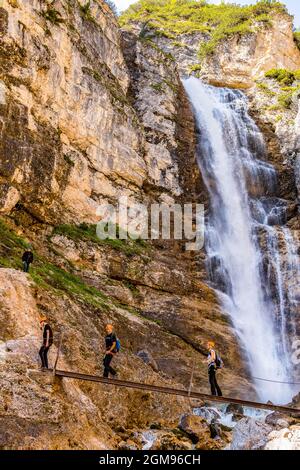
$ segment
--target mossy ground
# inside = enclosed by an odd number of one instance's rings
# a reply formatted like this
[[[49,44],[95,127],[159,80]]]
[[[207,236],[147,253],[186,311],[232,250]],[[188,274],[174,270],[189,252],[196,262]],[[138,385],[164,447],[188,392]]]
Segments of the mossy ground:
[[[70,272],[54,264],[47,261],[45,257],[34,251],[34,262],[31,266],[29,273],[34,283],[43,288],[49,289],[58,295],[65,293],[90,305],[98,308],[107,307],[109,303],[108,298],[102,292],[95,288],[86,284],[82,279],[72,272],[72,267],[70,264]],[[21,257],[28,244],[25,240],[8,227],[3,220],[0,220],[0,267],[10,268],[22,270],[22,264]]]

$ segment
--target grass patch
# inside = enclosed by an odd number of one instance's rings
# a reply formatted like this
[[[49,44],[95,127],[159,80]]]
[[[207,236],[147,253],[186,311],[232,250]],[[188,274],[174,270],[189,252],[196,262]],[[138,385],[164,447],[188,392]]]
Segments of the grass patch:
[[[21,258],[24,251],[28,246],[28,243],[21,237],[20,237],[8,227],[2,219],[0,219],[0,266],[7,268],[20,269],[22,268],[22,263]]]
[[[278,103],[283,107],[287,109],[288,109],[291,107],[293,100],[293,93],[289,92],[290,93],[283,93],[278,96]]]
[[[51,6],[48,6],[47,10],[42,12],[41,14],[46,20],[47,21],[52,23],[52,24],[57,26],[64,22],[64,20],[62,17],[60,12]]]
[[[300,70],[292,71],[285,69],[272,69],[265,73],[266,78],[274,80],[281,85],[281,92],[278,97],[278,102],[279,106],[286,109],[290,109],[293,102],[294,98],[299,91],[300,87],[296,82],[300,80]]]
[[[97,23],[95,19],[92,15],[91,10],[91,5],[90,0],[88,0],[87,3],[83,4],[79,4],[79,9],[81,17],[87,21],[89,21],[95,23],[97,26]]]
[[[180,48],[187,48],[188,46],[184,43],[180,41],[172,41],[172,46]]]
[[[273,105],[267,106],[262,109],[265,109],[267,111],[276,111],[281,110],[281,106],[279,104],[275,104]]]
[[[155,30],[155,34],[159,34],[176,39],[177,35],[201,32],[209,34],[210,38],[208,42],[201,44],[199,54],[201,58],[213,52],[221,40],[229,36],[237,34],[241,35],[254,32],[258,26],[269,27],[272,23],[272,16],[277,12],[287,12],[286,8],[281,2],[275,1],[270,2],[265,0],[258,1],[255,5],[242,6],[232,3],[223,3],[219,5],[211,4],[204,0],[141,0],[129,7],[121,16],[119,22],[124,27],[136,22],[147,24],[148,30]]]
[[[300,80],[300,70],[295,71],[291,71],[286,69],[272,69],[265,73],[265,77],[267,78],[276,80],[280,85],[285,86],[291,86],[296,80]]]
[[[53,235],[56,234],[62,235],[75,241],[85,240],[90,241],[96,244],[104,246],[108,246],[129,256],[136,255],[136,254],[141,255],[149,252],[150,248],[149,244],[144,240],[140,239],[136,240],[127,239],[129,240],[115,239],[110,239],[100,240],[97,235],[96,230],[96,225],[83,223],[79,225],[72,225],[66,224],[60,225],[54,228]],[[118,227],[117,229],[117,237],[118,235]]]
[[[40,287],[53,290],[57,295],[63,292],[72,297],[79,299],[92,306],[99,308],[107,308],[109,304],[108,299],[103,293],[94,287],[87,285],[80,277],[49,262],[44,258],[34,251],[34,262],[31,266],[29,273],[33,281]],[[4,221],[0,219],[0,266],[4,268],[22,269],[22,263],[21,258],[24,251],[28,246],[28,243],[7,226]]]
[[[257,82],[259,83],[256,83],[257,88],[266,94],[266,95],[271,96],[276,96],[276,92],[272,91],[266,84],[262,82]]]
[[[35,283],[44,288],[49,288],[49,285],[57,293],[64,292],[70,296],[79,299],[92,306],[98,308],[108,307],[108,298],[100,291],[94,287],[87,285],[77,276],[48,262],[43,258],[36,256],[36,259],[31,268],[30,274]]]
[[[152,87],[150,88],[153,88],[156,92],[160,93],[163,93],[164,92],[164,88],[162,83],[156,83],[154,84],[149,85]]]
[[[200,75],[202,67],[201,64],[196,64],[189,67],[189,73],[192,74],[192,73],[198,78],[200,78]]]

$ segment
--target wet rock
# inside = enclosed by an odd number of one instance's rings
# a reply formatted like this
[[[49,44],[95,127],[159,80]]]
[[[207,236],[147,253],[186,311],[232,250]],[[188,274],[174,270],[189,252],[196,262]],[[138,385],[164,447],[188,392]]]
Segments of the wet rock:
[[[214,439],[219,437],[220,439],[222,436],[223,435],[221,426],[217,423],[217,421],[213,419],[210,424],[210,430],[211,438]]]
[[[215,409],[208,406],[202,406],[202,407],[195,409],[194,412],[195,414],[204,418],[207,422],[211,422],[213,419],[217,420],[221,419],[221,414]]]
[[[266,417],[265,422],[266,424],[271,425],[280,429],[281,428],[285,428],[297,423],[298,419],[291,417],[279,412],[275,412],[270,414]]]
[[[272,427],[264,423],[255,420],[251,418],[242,418],[237,424],[234,428],[232,437],[232,441],[230,447],[231,450],[256,450],[263,449],[267,441],[267,436],[272,431]]]
[[[192,415],[182,415],[181,419],[178,427],[188,435],[191,439],[193,443],[197,443],[204,438],[210,437],[210,429],[208,424],[206,420],[200,416]]]
[[[282,429],[278,431],[272,431],[267,437],[268,442],[266,444],[264,448],[266,450],[300,450],[300,425],[296,426],[290,426],[292,427]]]
[[[240,415],[244,415],[244,411],[242,405],[231,403],[227,405],[226,409],[226,413],[230,413]]]

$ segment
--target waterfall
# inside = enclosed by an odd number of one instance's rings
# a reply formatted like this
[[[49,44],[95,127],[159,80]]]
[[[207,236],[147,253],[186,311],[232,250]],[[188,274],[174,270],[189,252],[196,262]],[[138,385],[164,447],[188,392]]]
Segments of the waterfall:
[[[255,377],[284,382],[292,381],[294,367],[291,363],[291,348],[288,331],[292,322],[293,304],[298,302],[296,293],[287,293],[287,266],[292,263],[299,277],[299,260],[290,231],[282,226],[286,223],[286,202],[276,197],[277,177],[275,169],[266,160],[266,150],[263,136],[248,113],[247,99],[241,91],[211,87],[192,77],[184,81],[185,88],[194,109],[198,132],[198,162],[210,196],[210,208],[206,228],[207,267],[211,282],[218,292],[221,304],[230,317],[241,345],[246,352],[248,365],[260,399],[284,404],[291,399],[293,392],[291,385],[256,380]],[[285,259],[280,248],[284,244]]]

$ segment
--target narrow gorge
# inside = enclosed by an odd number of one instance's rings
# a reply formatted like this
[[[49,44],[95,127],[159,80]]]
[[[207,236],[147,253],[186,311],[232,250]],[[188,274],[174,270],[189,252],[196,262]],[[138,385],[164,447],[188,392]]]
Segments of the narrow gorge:
[[[61,331],[64,335],[59,364],[62,369],[102,376],[104,325],[112,322],[121,341],[121,350],[115,361],[120,379],[188,389],[193,369],[193,389],[208,393],[206,341],[214,340],[225,365],[219,376],[225,396],[299,406],[300,368],[290,359],[297,356],[300,322],[300,238],[299,200],[300,180],[300,52],[291,17],[282,4],[261,1],[252,6],[214,5],[192,0],[140,0],[117,18],[105,0],[2,0],[0,8],[0,449],[48,449],[123,450],[262,449],[283,444],[297,446],[299,418],[275,413],[259,413],[144,391],[65,379],[40,373],[38,354],[40,342],[39,317],[46,314],[54,330],[54,345],[50,351],[50,364],[54,363]],[[120,197],[127,197],[131,204],[205,204],[205,247],[199,251],[186,251],[184,240],[99,239],[96,234],[97,208],[102,204],[116,205]],[[35,258],[28,274],[22,271],[21,253],[31,244]],[[218,422],[218,440],[212,437],[212,419]],[[282,436],[287,428],[290,438]]]

